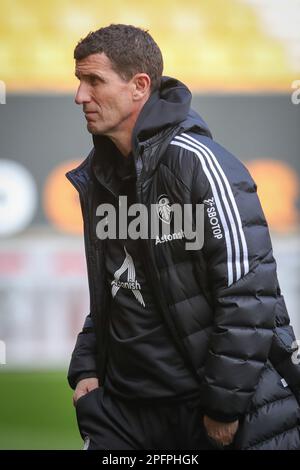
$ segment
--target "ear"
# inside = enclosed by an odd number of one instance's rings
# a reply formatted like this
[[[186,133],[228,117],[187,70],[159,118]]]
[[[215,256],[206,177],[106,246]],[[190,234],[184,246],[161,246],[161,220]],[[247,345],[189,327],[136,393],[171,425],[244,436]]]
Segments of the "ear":
[[[145,73],[138,73],[132,78],[133,90],[133,99],[134,101],[138,101],[150,95],[151,80],[149,76]]]

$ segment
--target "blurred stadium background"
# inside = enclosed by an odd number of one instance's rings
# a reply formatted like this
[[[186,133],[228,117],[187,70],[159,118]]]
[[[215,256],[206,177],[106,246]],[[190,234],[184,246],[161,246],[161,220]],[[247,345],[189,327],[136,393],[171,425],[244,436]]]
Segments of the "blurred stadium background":
[[[91,146],[91,140],[80,112],[73,100],[76,84],[74,77],[73,49],[78,40],[90,31],[111,23],[128,23],[148,29],[162,49],[165,62],[164,74],[178,78],[191,88],[194,95],[193,104],[210,126],[214,138],[245,162],[257,183],[263,207],[270,226],[280,281],[297,338],[300,337],[299,298],[300,245],[299,240],[300,115],[300,0],[191,0],[139,2],[135,0],[86,0],[0,0],[0,330],[0,449],[80,449],[82,445],[71,400],[72,393],[66,381],[67,369],[74,343],[88,309],[88,291],[78,196],[63,175],[86,156]]]

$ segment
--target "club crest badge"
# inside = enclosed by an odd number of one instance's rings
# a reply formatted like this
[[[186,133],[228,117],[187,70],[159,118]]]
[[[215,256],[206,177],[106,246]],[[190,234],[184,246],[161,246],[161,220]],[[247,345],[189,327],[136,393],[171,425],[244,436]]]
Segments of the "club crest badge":
[[[162,195],[158,198],[156,206],[158,217],[164,222],[168,224],[170,224],[172,217],[172,208],[170,204],[170,202],[167,196],[166,195]]]

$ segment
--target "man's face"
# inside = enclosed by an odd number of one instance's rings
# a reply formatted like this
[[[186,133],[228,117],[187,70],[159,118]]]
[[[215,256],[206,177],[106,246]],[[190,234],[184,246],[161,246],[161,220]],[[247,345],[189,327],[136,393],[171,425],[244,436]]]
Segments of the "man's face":
[[[87,122],[87,128],[90,133],[104,135],[112,135],[126,127],[126,125],[134,109],[134,101],[132,98],[133,86],[131,81],[127,82],[123,79],[112,69],[110,60],[103,52],[90,55],[84,59],[76,61],[76,67],[75,74],[80,82],[75,98],[75,102],[80,105],[82,104]]]

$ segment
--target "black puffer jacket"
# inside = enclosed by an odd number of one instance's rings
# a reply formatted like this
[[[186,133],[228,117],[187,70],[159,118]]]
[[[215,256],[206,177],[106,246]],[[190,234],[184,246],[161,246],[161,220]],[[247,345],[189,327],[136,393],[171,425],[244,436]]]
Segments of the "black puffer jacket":
[[[186,364],[199,380],[200,404],[207,415],[221,421],[233,421],[239,417],[241,424],[236,440],[236,449],[256,446],[263,442],[272,442],[271,447],[300,448],[299,429],[299,409],[294,395],[289,398],[290,388],[282,385],[278,372],[297,393],[300,382],[299,366],[291,361],[293,336],[283,299],[280,292],[268,229],[257,195],[256,186],[244,165],[221,146],[214,141],[205,123],[190,107],[191,94],[185,86],[176,80],[165,77],[159,92],[152,94],[139,116],[133,134],[132,142],[137,174],[136,190],[138,202],[146,205],[149,213],[151,204],[157,204],[161,195],[166,195],[171,203],[190,204],[205,203],[204,244],[202,249],[185,250],[185,239],[174,238],[164,243],[156,243],[156,239],[143,240],[145,270],[159,309]],[[101,385],[104,381],[106,368],[110,295],[105,278],[104,260],[105,242],[96,236],[96,207],[110,195],[114,197],[113,178],[114,160],[111,141],[105,137],[93,136],[94,148],[86,160],[77,168],[67,173],[67,177],[79,191],[84,223],[84,231],[91,303],[90,310],[73,352],[68,375],[70,386],[74,389],[79,379],[98,376]],[[280,437],[268,438],[294,428],[286,438]],[[96,162],[99,184],[91,168]],[[270,360],[279,372],[270,369]]]

